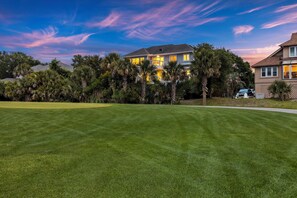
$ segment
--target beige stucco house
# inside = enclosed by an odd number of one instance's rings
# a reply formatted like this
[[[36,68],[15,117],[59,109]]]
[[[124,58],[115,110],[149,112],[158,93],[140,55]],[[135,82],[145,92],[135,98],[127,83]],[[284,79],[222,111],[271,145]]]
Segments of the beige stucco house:
[[[283,80],[288,83],[293,85],[293,90],[290,98],[297,98],[297,33],[293,33],[290,40],[287,41],[280,45],[280,48],[268,57],[252,66],[255,70],[255,87],[256,93],[263,93],[266,99],[267,98],[271,97],[267,89],[272,82],[276,80]]]

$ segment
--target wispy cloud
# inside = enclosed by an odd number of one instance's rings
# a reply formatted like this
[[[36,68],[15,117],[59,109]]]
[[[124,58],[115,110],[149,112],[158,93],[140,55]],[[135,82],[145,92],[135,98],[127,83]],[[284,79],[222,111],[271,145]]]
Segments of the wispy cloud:
[[[254,28],[253,26],[249,25],[244,25],[240,26],[237,26],[233,28],[233,31],[234,35],[246,34],[251,32]]]
[[[97,23],[88,23],[87,25],[91,27],[114,27],[118,25],[119,25],[120,21],[121,14],[113,11],[108,17],[101,21]]]
[[[86,33],[68,36],[58,36],[58,29],[54,27],[51,26],[47,28],[42,30],[35,31],[28,33],[20,33],[20,35],[16,36],[12,36],[9,38],[10,42],[10,46],[8,47],[12,47],[12,45],[17,46],[28,48],[32,48],[49,45],[58,44],[64,44],[79,45],[86,41],[92,34],[86,34]]]
[[[283,25],[287,24],[296,23],[297,23],[297,11],[295,11],[293,12],[287,13],[277,19],[273,21],[262,25],[263,30],[264,29],[268,29]]]
[[[282,6],[276,9],[275,12],[276,13],[282,13],[284,14],[280,16],[275,20],[274,21],[263,24],[262,27],[264,29],[268,29],[283,25],[295,23],[297,23],[297,4],[291,4],[293,5]]]
[[[209,4],[190,4],[186,2],[178,0],[175,0],[158,7],[150,9],[141,13],[138,13],[126,11],[112,11],[109,16],[99,22],[95,22],[87,23],[87,26],[91,27],[106,28],[113,28],[117,30],[125,32],[128,37],[137,38],[147,40],[156,39],[156,36],[164,36],[164,32],[173,30],[177,32],[181,30],[186,27],[195,27],[203,25],[207,23],[221,21],[225,19],[224,17],[209,17],[214,13],[223,8],[220,5],[219,7],[220,1],[215,1]],[[173,34],[174,32],[170,32]]]
[[[297,8],[297,4],[290,4],[292,5],[283,6],[279,7],[275,12],[277,13],[286,11],[292,9]]]
[[[242,15],[252,13],[263,9],[269,6],[258,6],[260,7],[253,8],[249,10],[247,10],[243,12],[238,13],[238,15]]]
[[[279,44],[274,44],[272,45],[263,47],[255,48],[238,48],[232,49],[232,51],[239,55],[246,61],[250,63],[251,65],[256,63],[262,60],[267,57],[278,49],[279,49]]]

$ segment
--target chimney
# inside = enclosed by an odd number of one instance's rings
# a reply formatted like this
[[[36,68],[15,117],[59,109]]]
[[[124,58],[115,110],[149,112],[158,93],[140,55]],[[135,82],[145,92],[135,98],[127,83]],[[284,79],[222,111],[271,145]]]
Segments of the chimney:
[[[291,40],[297,40],[297,31],[296,33],[292,33]]]

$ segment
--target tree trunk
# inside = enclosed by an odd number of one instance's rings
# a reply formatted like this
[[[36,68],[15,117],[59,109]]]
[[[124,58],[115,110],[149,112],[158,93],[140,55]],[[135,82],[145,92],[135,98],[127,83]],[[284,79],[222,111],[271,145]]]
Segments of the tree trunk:
[[[87,84],[86,80],[82,79],[82,87],[84,90],[87,86]]]
[[[143,79],[142,82],[142,88],[141,99],[141,103],[144,104],[145,104],[146,94],[146,79]]]
[[[206,101],[207,91],[207,76],[203,76],[202,79],[202,84],[203,98],[203,105],[206,105]]]
[[[171,104],[175,104],[176,102],[176,83],[174,80],[172,83],[171,99]]]
[[[123,79],[123,89],[125,93],[127,90],[127,83],[128,85],[127,80],[127,76],[124,76]]]

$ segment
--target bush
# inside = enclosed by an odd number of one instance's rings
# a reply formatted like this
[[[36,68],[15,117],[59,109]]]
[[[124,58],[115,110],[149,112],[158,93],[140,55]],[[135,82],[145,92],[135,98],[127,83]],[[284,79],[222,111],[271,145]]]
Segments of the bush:
[[[292,85],[287,84],[285,81],[280,80],[276,80],[270,85],[268,89],[269,93],[271,93],[274,98],[276,97],[280,99],[282,101],[286,100],[290,98],[290,95],[292,91]]]

